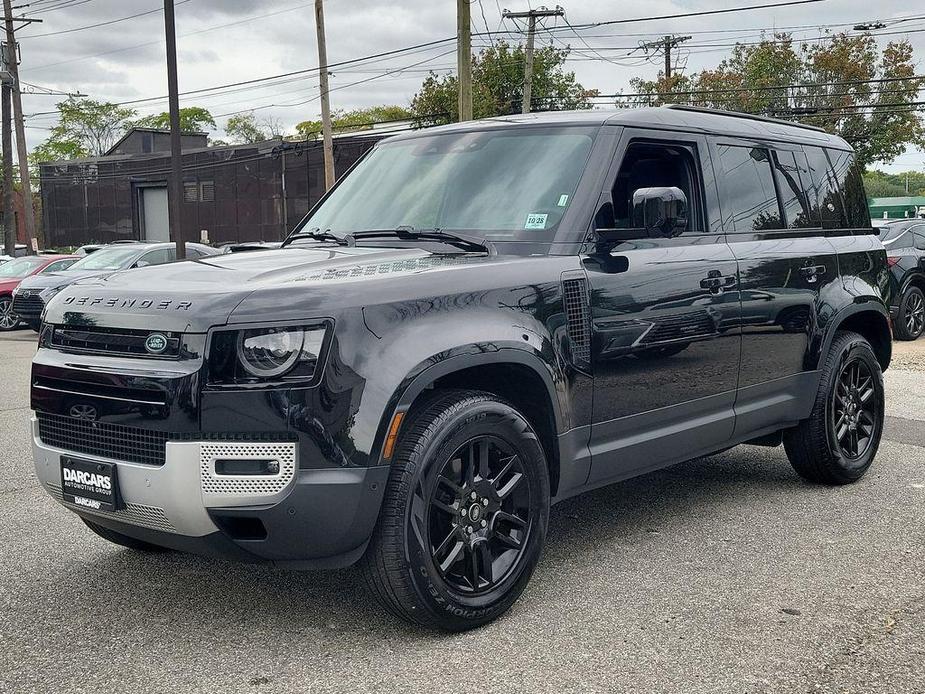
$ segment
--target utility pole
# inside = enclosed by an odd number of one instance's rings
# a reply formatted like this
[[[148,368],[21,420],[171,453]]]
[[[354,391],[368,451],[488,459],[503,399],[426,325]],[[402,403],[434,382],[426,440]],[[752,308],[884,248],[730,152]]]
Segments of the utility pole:
[[[166,41],[169,113],[171,140],[171,173],[168,191],[169,227],[176,245],[176,255],[178,260],[186,259],[185,246],[181,226],[182,176],[182,154],[179,109],[176,39],[174,4],[174,0],[164,0],[164,9]]]
[[[538,19],[565,16],[565,11],[560,5],[553,9],[541,8],[524,12],[512,12],[505,10],[502,15],[504,19],[527,19],[528,23],[525,56],[525,68],[522,106],[522,113],[530,113],[532,104],[532,88],[534,65],[535,32]]]
[[[642,44],[642,49],[652,49],[661,50],[664,56],[665,66],[664,70],[666,85],[670,86],[670,81],[672,74],[672,49],[678,46],[682,43],[691,39],[691,36],[677,36],[666,35],[662,39]]]
[[[323,0],[315,0],[316,27],[319,59],[319,68],[322,126],[323,150],[325,181],[325,191],[329,190],[334,185],[336,177],[334,167],[332,127],[329,92],[329,79],[326,46],[323,5]]]
[[[20,85],[18,74],[18,48],[14,33],[14,24],[12,13],[11,0],[3,0],[7,50],[7,67],[13,80],[12,91],[12,109],[15,128],[15,135],[24,213],[24,224],[29,252],[34,252],[37,248],[36,227],[29,171]]]
[[[470,0],[457,0],[457,34],[458,102],[458,119],[461,122],[473,119],[471,45],[471,23]]]
[[[2,127],[2,141],[0,145],[2,149],[3,199],[3,217],[5,232],[5,253],[11,256],[15,255],[16,233],[16,220],[14,206],[12,147],[11,116],[11,98],[12,86],[11,81],[4,77],[0,97],[0,123]]]

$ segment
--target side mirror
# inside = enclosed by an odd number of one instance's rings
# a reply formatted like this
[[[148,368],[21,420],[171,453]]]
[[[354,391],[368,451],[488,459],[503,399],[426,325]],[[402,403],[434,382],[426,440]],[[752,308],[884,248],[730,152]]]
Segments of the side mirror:
[[[651,187],[638,189],[633,193],[632,204],[632,212],[633,226],[638,229],[645,229],[650,237],[659,237],[670,238],[680,235],[688,226],[688,203],[684,192],[676,187]]]
[[[134,267],[137,268],[141,268],[149,266],[151,264],[147,261],[143,260],[140,260],[135,263]]]

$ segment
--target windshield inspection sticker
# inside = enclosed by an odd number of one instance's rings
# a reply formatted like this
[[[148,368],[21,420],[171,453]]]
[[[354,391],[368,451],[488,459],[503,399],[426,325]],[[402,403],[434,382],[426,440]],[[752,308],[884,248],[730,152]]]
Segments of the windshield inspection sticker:
[[[569,195],[565,194],[562,194],[558,200],[557,206],[561,207],[565,207],[567,204],[569,199]]]
[[[546,213],[541,214],[531,213],[527,215],[524,227],[526,229],[545,229],[548,216]]]

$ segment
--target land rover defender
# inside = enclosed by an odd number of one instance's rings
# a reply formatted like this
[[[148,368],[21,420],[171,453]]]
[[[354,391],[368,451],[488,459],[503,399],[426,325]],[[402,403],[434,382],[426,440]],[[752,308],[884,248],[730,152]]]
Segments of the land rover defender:
[[[139,551],[166,548],[305,569],[359,565],[372,590],[394,614],[425,626],[459,631],[483,624],[505,612],[523,591],[543,552],[550,505],[582,492],[743,443],[783,447],[796,472],[809,482],[838,485],[861,479],[877,452],[885,415],[883,376],[891,358],[890,279],[884,250],[870,224],[859,168],[849,144],[818,129],[757,117],[679,107],[501,117],[402,134],[377,143],[312,210],[278,250],[209,257],[82,280],[62,290],[45,307],[31,385],[35,469],[42,486],[99,536]]]

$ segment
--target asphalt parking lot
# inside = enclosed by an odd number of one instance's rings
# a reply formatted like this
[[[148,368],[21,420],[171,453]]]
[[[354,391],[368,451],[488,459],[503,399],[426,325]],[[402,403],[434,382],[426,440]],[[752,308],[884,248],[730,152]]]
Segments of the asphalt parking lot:
[[[33,478],[29,447],[28,377],[34,338],[28,330],[0,336],[0,692],[382,692],[386,691],[479,692],[595,691],[618,692],[925,692],[925,342],[899,344],[894,367],[887,373],[888,423],[878,461],[861,483],[836,489],[808,486],[793,474],[782,450],[743,446],[565,502],[553,509],[548,549],[525,595],[507,616],[480,631],[451,636],[416,631],[383,614],[352,571],[299,573],[225,563],[174,553],[143,555],[106,544],[45,494]]]

